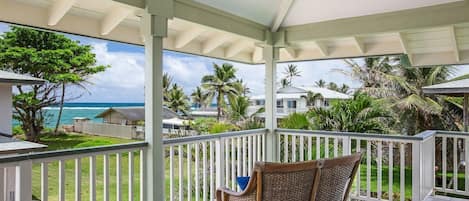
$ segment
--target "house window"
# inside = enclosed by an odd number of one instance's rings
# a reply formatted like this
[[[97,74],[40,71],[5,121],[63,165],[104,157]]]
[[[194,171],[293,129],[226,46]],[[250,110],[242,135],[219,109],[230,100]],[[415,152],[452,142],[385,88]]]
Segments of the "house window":
[[[290,100],[292,101],[287,101],[287,104],[288,108],[297,108],[297,102],[294,100]]]
[[[265,100],[256,100],[255,104],[258,105],[265,105]]]
[[[277,108],[283,108],[283,101],[281,100],[277,100]]]
[[[324,105],[325,107],[329,107],[329,101],[328,100],[324,100]]]

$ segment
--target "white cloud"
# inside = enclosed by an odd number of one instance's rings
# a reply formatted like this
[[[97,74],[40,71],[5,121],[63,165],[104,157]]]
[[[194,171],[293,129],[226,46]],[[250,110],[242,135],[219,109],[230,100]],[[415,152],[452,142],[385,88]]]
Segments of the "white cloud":
[[[173,78],[173,82],[183,87],[186,93],[190,93],[196,86],[200,85],[201,79],[204,75],[209,75],[212,71],[210,67],[211,63],[197,57],[191,56],[180,55],[180,54],[169,53],[164,55],[163,62],[164,72],[168,73]]]

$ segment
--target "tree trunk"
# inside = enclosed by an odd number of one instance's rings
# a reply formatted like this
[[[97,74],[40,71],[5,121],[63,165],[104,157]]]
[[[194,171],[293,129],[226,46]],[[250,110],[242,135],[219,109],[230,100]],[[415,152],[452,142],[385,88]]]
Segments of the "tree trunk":
[[[58,115],[56,124],[54,132],[56,135],[58,132],[58,130],[60,123],[62,115],[64,103],[65,91],[65,83],[62,83],[62,91],[60,103],[60,107]]]

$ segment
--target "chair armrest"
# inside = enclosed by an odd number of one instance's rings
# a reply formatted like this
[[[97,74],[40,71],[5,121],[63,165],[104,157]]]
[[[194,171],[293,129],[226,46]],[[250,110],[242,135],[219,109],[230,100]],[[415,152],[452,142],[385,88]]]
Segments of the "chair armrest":
[[[224,187],[217,189],[216,196],[217,201],[238,201],[236,200],[245,201],[256,201],[256,192],[250,189],[248,189],[242,192],[236,192]],[[247,191],[247,190],[251,190],[252,191]]]

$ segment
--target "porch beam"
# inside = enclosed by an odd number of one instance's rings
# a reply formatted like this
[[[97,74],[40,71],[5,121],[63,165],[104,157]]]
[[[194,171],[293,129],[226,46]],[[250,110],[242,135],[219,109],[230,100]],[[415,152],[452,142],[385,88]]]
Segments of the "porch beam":
[[[329,53],[327,45],[324,42],[320,41],[316,41],[314,42],[321,54],[325,57],[329,56]]]
[[[162,123],[163,103],[162,87],[163,63],[163,40],[167,35],[167,18],[165,17],[145,13],[141,22],[141,32],[143,33],[145,48],[145,123],[145,140],[148,144],[146,159],[145,179],[146,183],[144,193],[144,200],[163,201],[165,197],[164,162],[164,151],[162,135]]]
[[[118,26],[120,22],[121,22],[132,13],[131,9],[118,6],[116,6],[108,13],[106,15],[103,19],[101,23],[101,35],[108,35],[112,30]]]
[[[229,38],[228,36],[224,34],[220,34],[220,35],[214,37],[204,42],[203,41],[202,48],[202,53],[207,54],[211,52],[217,48],[222,45],[229,40]]]
[[[53,26],[57,24],[63,17],[72,7],[76,0],[59,0],[55,2],[54,2],[49,12],[48,24],[49,26]]]
[[[288,55],[293,59],[297,58],[297,50],[296,50],[292,47],[286,47],[284,48]]]
[[[328,21],[288,27],[279,29],[286,31],[286,36],[287,42],[309,41],[336,38],[356,36],[383,33],[396,32],[433,27],[446,26],[456,24],[469,22],[469,0],[438,5],[393,12],[357,17],[342,19]]]
[[[365,54],[366,52],[366,48],[364,43],[362,39],[358,37],[355,36],[353,37],[352,38],[357,49],[361,54]]]
[[[255,47],[255,51],[254,49],[252,57],[252,62],[261,62],[263,58],[263,48],[261,47]]]
[[[175,47],[178,48],[182,48],[188,44],[197,37],[205,31],[200,27],[194,27],[189,29],[188,30],[181,33],[175,40]]]
[[[235,41],[231,46],[227,47],[226,51],[225,52],[225,57],[230,58],[235,56],[241,52],[247,47],[251,44],[250,43],[249,41],[241,40],[239,41]]]
[[[457,40],[456,29],[454,25],[450,25],[452,26],[449,26],[450,35],[451,39],[451,44],[453,48],[453,50],[456,62],[460,62],[460,52]]]
[[[277,12],[276,12],[277,14],[271,27],[271,31],[274,32],[276,32],[279,28],[287,15],[290,8],[294,1],[295,0],[281,0]]]
[[[277,89],[276,84],[276,80],[278,53],[279,48],[268,45],[263,47],[263,55],[265,62],[265,125],[268,130],[266,134],[266,149],[265,147],[266,160],[272,162],[278,162],[276,136],[275,130],[277,127],[276,102],[276,91]]]

